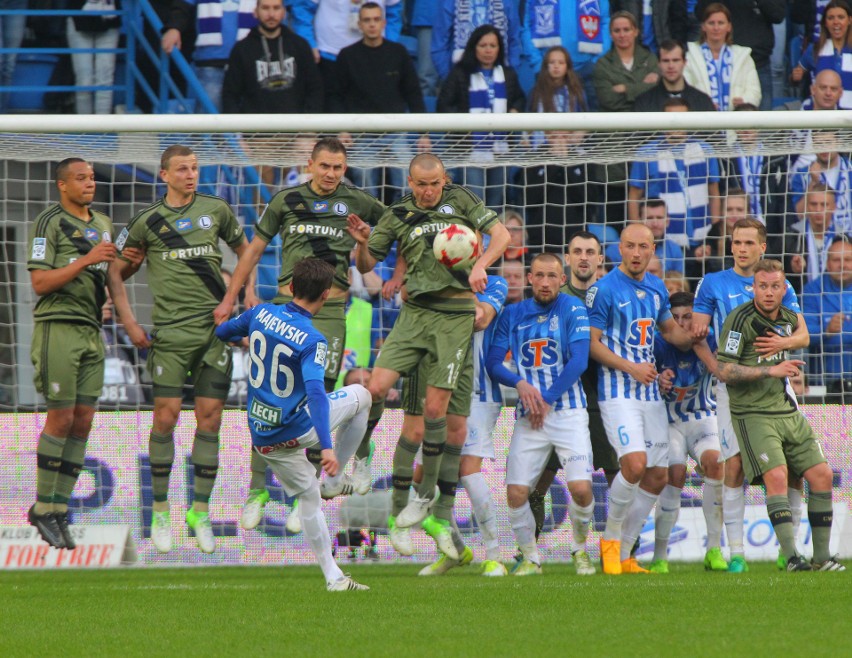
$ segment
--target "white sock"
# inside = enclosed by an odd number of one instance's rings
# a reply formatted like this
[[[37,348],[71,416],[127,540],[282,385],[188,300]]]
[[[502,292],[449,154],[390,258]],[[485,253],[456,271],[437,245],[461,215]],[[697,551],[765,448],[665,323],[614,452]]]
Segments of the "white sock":
[[[489,488],[482,473],[478,472],[460,478],[460,482],[468,493],[486,551],[487,560],[499,561],[501,556],[497,526],[496,508]]]
[[[629,558],[631,550],[643,527],[647,518],[659,496],[660,495],[650,493],[638,486],[635,495],[633,504],[629,510],[623,526],[621,541],[621,560],[623,561]]]
[[[589,527],[592,518],[594,513],[595,504],[594,500],[588,505],[584,507],[577,505],[572,497],[569,504],[569,516],[572,526],[572,532],[571,553],[581,550],[585,550]]]
[[[731,488],[723,485],[723,517],[731,555],[744,555],[744,491],[742,487]]]
[[[666,560],[669,541],[672,530],[677,521],[681,504],[681,495],[682,489],[671,485],[666,485],[659,497],[655,518],[655,537],[654,560]]]
[[[619,471],[614,480],[609,492],[609,504],[606,524],[603,535],[604,540],[622,540],[622,525],[629,509],[633,502],[638,484],[630,484]]]
[[[303,531],[317,559],[327,583],[331,583],[343,577],[343,573],[334,560],[331,550],[331,541],[327,524],[321,508],[321,502],[318,482],[314,481],[309,489],[299,495],[299,510]]]
[[[803,510],[803,492],[795,488],[789,487],[787,492],[792,514],[792,523],[795,540],[798,536],[798,532]]]
[[[704,514],[707,531],[707,549],[716,548],[721,547],[721,536],[723,524],[722,502],[722,481],[705,477],[702,492],[702,507]]]
[[[516,508],[509,507],[509,516],[510,524],[514,533],[516,541],[521,551],[526,559],[537,564],[541,563],[536,544],[535,537],[535,521],[529,503],[525,502],[523,506]]]

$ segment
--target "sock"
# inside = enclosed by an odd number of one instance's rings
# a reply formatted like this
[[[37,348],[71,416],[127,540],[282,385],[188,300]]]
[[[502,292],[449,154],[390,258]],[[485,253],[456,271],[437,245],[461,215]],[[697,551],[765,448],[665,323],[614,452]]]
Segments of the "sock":
[[[707,549],[721,547],[721,536],[723,524],[722,501],[722,481],[705,477],[702,492],[702,507],[704,514],[707,531]]]
[[[331,583],[343,577],[343,573],[332,556],[331,541],[326,520],[321,508],[319,486],[317,482],[313,481],[308,489],[298,496],[299,504],[299,510],[303,531],[313,552],[316,557],[327,583]]]
[[[169,479],[175,456],[174,434],[157,434],[152,429],[149,439],[149,458],[151,471],[153,499],[155,503],[165,503],[168,498]]]
[[[392,496],[391,516],[396,517],[407,504],[409,499],[409,492],[412,484],[414,460],[419,448],[419,444],[414,443],[405,437],[401,435],[395,450],[393,460],[392,483],[393,487]]]
[[[585,550],[590,522],[592,521],[595,505],[594,500],[588,505],[584,507],[577,505],[572,497],[569,504],[569,517],[571,521],[572,529],[571,553],[581,550]]]
[[[815,562],[823,563],[831,557],[829,543],[833,518],[832,495],[831,490],[820,492],[811,490],[809,494],[808,507],[808,517],[812,530],[812,534],[814,551],[813,558]]]
[[[803,492],[800,490],[792,487],[788,487],[787,494],[790,505],[792,516],[792,521],[794,539],[798,537],[798,532],[803,510]]]
[[[623,527],[621,540],[621,560],[627,560],[631,555],[631,549],[641,533],[642,528],[649,514],[653,508],[659,496],[646,491],[639,486],[635,493],[633,504],[628,511]]]
[[[500,550],[497,526],[496,508],[486,481],[482,473],[478,472],[463,477],[459,480],[468,493],[477,523],[486,551],[487,560],[500,561]]]
[[[355,454],[356,459],[363,459],[369,457],[370,453],[371,436],[374,430],[381,418],[383,413],[385,404],[383,401],[373,403],[368,413],[368,419],[365,431]]]
[[[630,484],[619,470],[609,491],[609,506],[606,523],[602,539],[609,540],[622,540],[622,525],[635,496],[638,483]]]
[[[529,493],[529,502],[535,521],[536,526],[535,533],[536,539],[537,541],[543,528],[545,517],[545,495],[534,489]]]
[[[458,482],[462,446],[446,445],[441,463],[437,482],[440,492],[440,496],[433,506],[432,512],[436,518],[450,521],[453,517],[453,510]]]
[[[318,448],[309,448],[304,451],[309,462],[314,466],[317,479],[321,476],[322,471],[321,460],[321,450]]]
[[[509,516],[510,524],[514,533],[516,541],[521,551],[526,559],[537,564],[541,563],[535,540],[534,530],[535,526],[535,522],[528,501],[518,508],[509,508]]]
[[[450,518],[451,526],[451,534],[452,540],[457,551],[460,557],[460,559],[466,548],[459,529],[457,524],[454,518]]]
[[[417,486],[418,495],[422,498],[434,498],[434,491],[440,472],[440,466],[445,448],[447,431],[446,426],[446,418],[424,419],[425,428],[424,439],[422,447],[423,459],[423,481]]]
[[[250,462],[251,468],[250,490],[266,489],[266,463],[262,456],[252,448]]]
[[[335,438],[335,454],[338,460],[341,472],[359,448],[361,438],[367,431],[369,410],[365,407],[356,414],[345,424],[338,427]]]
[[[200,512],[206,512],[210,497],[214,486],[218,468],[219,439],[218,434],[196,430],[194,438],[191,459],[194,466],[194,476],[193,507]]]
[[[791,520],[792,515],[788,499],[786,495],[766,496],[766,504],[768,515],[783,553],[788,560],[797,555]]]
[[[654,560],[666,560],[670,535],[679,515],[682,489],[667,484],[659,497],[655,518],[655,537]]]
[[[37,448],[37,472],[36,483],[37,495],[35,507],[35,513],[40,515],[48,513],[53,510],[52,504],[66,439],[50,436],[43,432],[39,436]]]
[[[723,517],[731,556],[744,556],[744,492],[742,487],[731,488],[723,485]]]
[[[54,511],[61,512],[67,512],[69,501],[83,467],[87,442],[87,438],[71,435],[66,440],[62,455],[62,460],[56,481],[53,501],[54,505]]]

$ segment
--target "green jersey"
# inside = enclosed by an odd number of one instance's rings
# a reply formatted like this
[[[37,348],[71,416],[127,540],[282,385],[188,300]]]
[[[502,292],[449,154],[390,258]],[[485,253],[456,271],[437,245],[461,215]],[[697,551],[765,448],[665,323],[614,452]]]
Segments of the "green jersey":
[[[404,259],[407,265],[405,284],[410,299],[416,302],[418,297],[424,295],[430,296],[448,291],[471,291],[468,280],[469,272],[449,269],[438,261],[433,254],[433,243],[437,233],[452,224],[463,225],[473,230],[488,233],[498,221],[496,213],[486,207],[482,201],[464,187],[453,185],[445,185],[440,201],[431,209],[421,209],[415,203],[413,195],[409,194],[390,206],[369,238],[368,247],[371,256],[380,261],[386,258],[394,242],[398,241],[398,252]]]
[[[121,233],[115,243],[120,252],[126,247],[141,247],[145,249],[148,266],[148,281],[154,301],[153,320],[156,326],[175,325],[209,315],[212,323],[212,312],[224,296],[226,288],[220,272],[222,256],[219,246],[220,238],[234,249],[245,241],[244,232],[229,205],[219,197],[196,193],[191,203],[181,208],[172,208],[162,199],[137,215]]]
[[[308,182],[300,185],[280,191],[272,198],[255,227],[256,234],[269,243],[277,233],[281,235],[281,268],[278,283],[280,288],[291,283],[294,264],[308,257],[317,257],[335,266],[334,284],[344,290],[349,290],[350,254],[356,243],[347,231],[347,217],[352,212],[371,225],[375,225],[387,208],[370,194],[352,186],[342,184],[330,195],[317,195]]]
[[[796,312],[786,307],[781,306],[777,319],[773,321],[761,314],[751,300],[735,308],[725,319],[718,345],[718,361],[753,367],[771,365],[787,359],[789,354],[785,351],[766,358],[755,351],[754,339],[770,332],[789,337],[797,327],[798,319]],[[761,415],[786,415],[797,411],[796,401],[788,394],[785,380],[767,376],[757,381],[727,384],[732,416]]]
[[[59,203],[40,213],[30,228],[28,270],[47,270],[63,268],[86,254],[101,241],[111,241],[113,228],[111,220],[105,215],[91,210],[89,222],[82,220],[68,213]],[[108,263],[102,262],[90,266],[60,289],[40,297],[34,309],[34,321],[60,320],[88,324],[100,329],[102,317],[102,308],[106,300],[105,288]]]

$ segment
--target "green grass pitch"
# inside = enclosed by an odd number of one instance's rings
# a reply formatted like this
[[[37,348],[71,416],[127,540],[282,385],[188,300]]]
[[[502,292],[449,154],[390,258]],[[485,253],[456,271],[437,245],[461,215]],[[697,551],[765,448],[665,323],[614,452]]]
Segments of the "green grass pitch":
[[[747,575],[705,573],[698,564],[676,565],[668,576],[577,577],[570,565],[546,564],[543,577],[482,578],[475,566],[458,569],[442,577],[422,578],[416,575],[421,565],[353,565],[352,575],[373,588],[370,592],[327,593],[318,567],[241,567],[88,571],[6,572],[0,575],[0,657],[21,656],[343,656],[404,658],[410,656],[664,656],[849,656],[852,639],[852,573],[779,573],[773,564],[756,563]]]

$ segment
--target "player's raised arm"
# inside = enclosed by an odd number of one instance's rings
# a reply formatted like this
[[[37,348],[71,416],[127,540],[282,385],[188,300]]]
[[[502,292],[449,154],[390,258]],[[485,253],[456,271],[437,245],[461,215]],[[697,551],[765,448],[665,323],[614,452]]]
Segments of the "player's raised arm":
[[[101,240],[98,244],[81,257],[62,267],[54,269],[34,269],[30,270],[32,286],[37,295],[43,296],[59,290],[79,276],[87,267],[103,262],[113,263],[117,254],[115,246],[112,242]]]
[[[347,217],[347,230],[356,242],[355,251],[355,259],[356,267],[359,272],[364,273],[371,271],[379,261],[371,255],[367,246],[371,232],[370,226],[359,217],[353,213]]]
[[[660,332],[665,340],[682,351],[687,351],[691,349],[693,344],[693,335],[684,330],[672,317],[669,317],[660,323]]]
[[[469,282],[474,292],[483,292],[487,284],[487,275],[486,270],[501,258],[510,242],[510,235],[508,230],[502,223],[497,222],[484,231],[489,234],[490,238],[488,247],[474,265],[469,276]]]
[[[692,329],[692,334],[695,339],[702,339],[707,337],[711,320],[711,316],[709,314],[697,312],[693,312]]]
[[[252,277],[256,267],[269,242],[257,233],[250,243],[244,242],[234,249],[239,257],[237,265],[232,275],[231,281],[222,300],[213,312],[214,321],[219,324],[227,320],[231,315],[240,290],[247,281]]]

